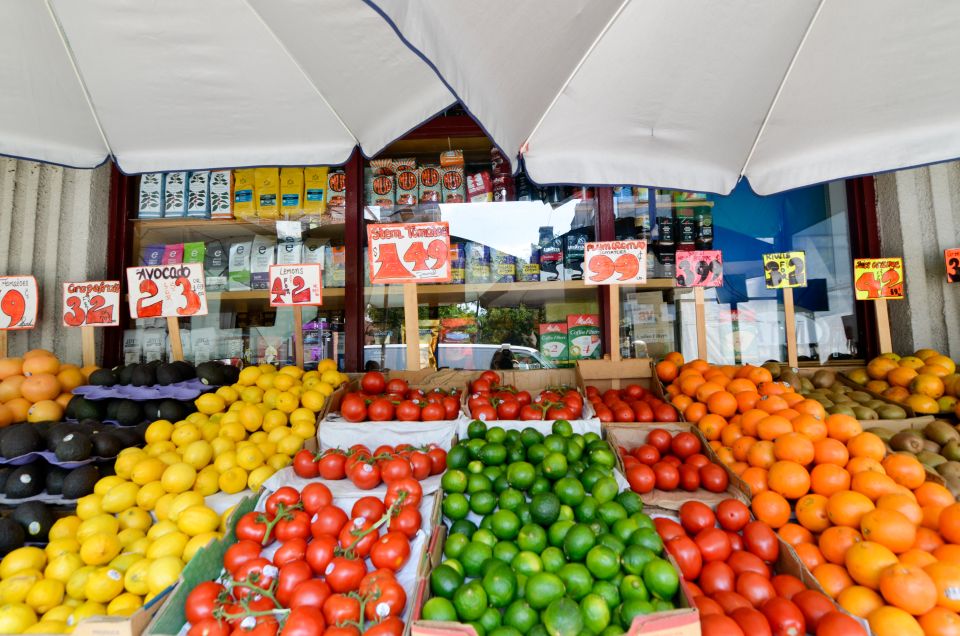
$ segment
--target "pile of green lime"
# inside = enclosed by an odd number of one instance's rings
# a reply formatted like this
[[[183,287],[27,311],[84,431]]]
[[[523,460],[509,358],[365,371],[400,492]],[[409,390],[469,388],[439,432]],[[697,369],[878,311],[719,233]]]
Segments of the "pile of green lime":
[[[557,420],[547,436],[532,428],[508,431],[476,420],[468,426],[468,437],[449,451],[442,486],[445,492],[442,508],[448,528],[443,561],[430,575],[431,597],[423,606],[422,619],[468,623],[482,636],[577,636],[581,634],[624,634],[636,616],[673,609],[679,586],[678,572],[663,557],[663,545],[638,495],[629,490],[621,491],[613,475],[615,456],[609,445],[594,433],[574,434],[568,421]]]

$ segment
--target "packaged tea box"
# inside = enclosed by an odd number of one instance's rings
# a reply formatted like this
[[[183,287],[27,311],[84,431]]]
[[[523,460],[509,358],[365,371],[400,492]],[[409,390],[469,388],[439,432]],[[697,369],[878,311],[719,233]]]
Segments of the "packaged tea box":
[[[163,216],[164,187],[164,177],[163,173],[148,173],[141,175],[140,182],[138,213],[138,218],[159,218]]]
[[[183,263],[204,263],[205,259],[205,244],[202,242],[183,243]]]
[[[183,253],[184,245],[180,243],[178,244],[168,244],[164,247],[164,251],[161,264],[166,265],[175,264],[179,264],[183,262]]]
[[[215,240],[206,244],[203,262],[204,264],[205,286],[207,290],[220,291],[227,289],[228,275],[229,268],[228,261],[228,254],[221,241]]]
[[[232,174],[230,170],[219,170],[217,171],[211,171],[209,183],[209,205],[211,218],[218,219],[226,219],[233,218],[233,198],[231,194],[231,190]]]
[[[210,171],[199,171],[190,173],[188,184],[187,217],[206,218],[210,216],[210,204],[209,200],[210,184]]]
[[[275,255],[276,241],[272,236],[256,235],[252,243],[250,259],[250,289],[268,289],[269,285],[269,267],[275,263]]]
[[[187,197],[186,193],[187,183],[187,172],[171,172],[165,174],[164,189],[164,217],[182,217],[186,215],[187,203]]]
[[[251,265],[250,261],[251,241],[238,240],[232,243],[229,250],[229,274],[228,287],[230,291],[246,291],[250,290]]]

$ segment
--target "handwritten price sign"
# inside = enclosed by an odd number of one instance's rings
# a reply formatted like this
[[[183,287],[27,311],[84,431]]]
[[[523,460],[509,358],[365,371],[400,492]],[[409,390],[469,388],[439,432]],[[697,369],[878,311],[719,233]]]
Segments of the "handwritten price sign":
[[[270,305],[275,307],[286,306],[322,305],[322,272],[319,264],[296,264],[294,265],[275,265],[270,267]]]
[[[763,261],[765,284],[768,289],[776,289],[806,287],[807,283],[807,277],[805,263],[805,253],[801,251],[794,251],[781,253],[763,254]]]
[[[877,259],[854,259],[854,280],[855,296],[857,300],[888,300],[904,298],[903,271],[903,263],[901,258],[881,258]]]
[[[120,281],[89,281],[83,282],[63,283],[63,297],[62,318],[64,326],[73,327],[103,327],[119,325],[120,290]]]
[[[368,248],[372,284],[397,284],[427,282],[451,282],[449,225],[446,221],[402,224],[367,224]]]
[[[20,330],[31,329],[35,327],[37,318],[39,293],[37,283],[33,276],[2,276],[0,280],[0,330]]]
[[[947,283],[955,283],[960,282],[960,248],[952,248],[944,250],[944,255],[946,267]]]
[[[126,268],[129,293],[130,317],[136,319],[146,318],[202,316],[208,314],[203,267],[200,263],[181,264]]]
[[[676,283],[678,287],[719,287],[723,285],[723,275],[722,256],[720,250],[710,250],[706,251],[680,251],[676,253]]]
[[[647,279],[647,240],[623,240],[625,241],[586,242],[584,259],[585,271],[583,279],[584,284],[600,285],[599,284],[613,285],[644,284]]]

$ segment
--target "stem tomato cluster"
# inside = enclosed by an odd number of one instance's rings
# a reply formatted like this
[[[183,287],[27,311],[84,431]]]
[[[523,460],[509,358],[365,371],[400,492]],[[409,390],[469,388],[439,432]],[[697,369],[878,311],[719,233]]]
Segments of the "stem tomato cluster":
[[[321,478],[331,480],[350,479],[357,488],[364,490],[372,489],[385,482],[389,487],[402,480],[418,481],[445,472],[447,452],[438,446],[414,447],[408,444],[401,444],[396,446],[382,445],[371,451],[367,446],[358,444],[347,450],[334,448],[315,454],[305,449],[298,452],[294,457],[293,466],[296,475],[306,479]]]
[[[504,420],[562,420],[581,419],[583,411],[583,398],[576,388],[564,386],[552,387],[542,390],[535,399],[529,392],[509,385],[502,385],[500,376],[492,371],[484,371],[479,378],[471,382],[468,409],[473,419],[485,421]]]
[[[437,389],[427,391],[410,387],[405,380],[397,378],[388,380],[381,372],[372,371],[364,374],[360,381],[360,390],[347,393],[340,402],[340,414],[346,421],[355,423],[367,421],[435,421],[456,419],[460,412],[459,392],[455,389],[447,390]]]
[[[692,492],[702,488],[718,494],[727,490],[729,479],[726,470],[703,454],[701,442],[694,434],[685,431],[674,435],[661,428],[649,430],[644,444],[631,449],[619,448],[624,465],[625,475],[633,491],[642,494],[649,492],[655,488],[664,491],[682,490]]]
[[[407,602],[407,595],[395,576],[411,557],[410,541],[421,527],[419,482],[409,477],[398,479],[383,500],[370,496],[360,498],[348,513],[336,505],[327,486],[315,481],[299,491],[289,486],[280,488],[267,498],[263,511],[253,511],[241,517],[236,526],[237,541],[227,549],[224,558],[225,574],[217,581],[204,582],[194,588],[187,597],[185,612],[190,625],[188,636],[374,636],[401,635],[405,626],[401,617]]]
[[[622,389],[609,389],[601,393],[597,387],[591,386],[586,387],[587,398],[593,406],[599,419],[603,422],[676,422],[679,418],[676,410],[673,406],[658,398],[646,389],[636,384],[631,384]]]

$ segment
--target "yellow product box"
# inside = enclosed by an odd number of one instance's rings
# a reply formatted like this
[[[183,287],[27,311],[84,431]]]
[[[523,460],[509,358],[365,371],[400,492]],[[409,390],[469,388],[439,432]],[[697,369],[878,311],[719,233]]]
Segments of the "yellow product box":
[[[296,167],[284,167],[280,169],[280,200],[281,212],[284,216],[301,214],[304,207],[304,169]]]
[[[256,215],[256,205],[254,197],[255,173],[255,169],[238,169],[233,172],[234,180],[233,211],[235,218],[242,218],[251,217]]]
[[[326,210],[326,202],[325,198],[329,168],[325,166],[308,166],[303,169],[304,189],[303,210],[305,215],[322,215]]]
[[[279,176],[279,168],[274,167],[255,168],[255,197],[257,204],[257,214],[260,218],[273,219],[279,218],[280,201]]]

